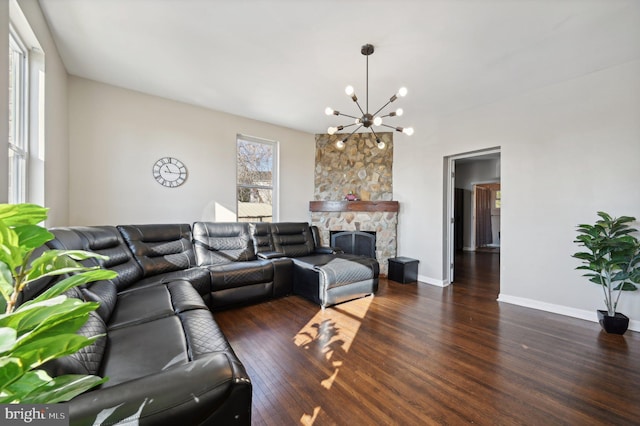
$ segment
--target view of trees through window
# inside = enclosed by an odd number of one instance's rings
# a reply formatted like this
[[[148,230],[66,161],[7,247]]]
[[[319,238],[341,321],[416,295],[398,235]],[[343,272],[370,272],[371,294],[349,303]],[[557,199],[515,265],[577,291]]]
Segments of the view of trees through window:
[[[237,221],[242,222],[273,222],[273,208],[276,191],[274,180],[275,173],[276,143],[268,141],[261,141],[246,137],[239,136],[237,140]]]

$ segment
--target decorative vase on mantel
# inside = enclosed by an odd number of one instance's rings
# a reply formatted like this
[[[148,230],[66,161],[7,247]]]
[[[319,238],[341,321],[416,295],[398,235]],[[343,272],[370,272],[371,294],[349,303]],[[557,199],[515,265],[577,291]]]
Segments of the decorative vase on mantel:
[[[354,191],[350,191],[345,197],[346,200],[349,201],[356,201],[358,200],[357,196],[352,192]]]

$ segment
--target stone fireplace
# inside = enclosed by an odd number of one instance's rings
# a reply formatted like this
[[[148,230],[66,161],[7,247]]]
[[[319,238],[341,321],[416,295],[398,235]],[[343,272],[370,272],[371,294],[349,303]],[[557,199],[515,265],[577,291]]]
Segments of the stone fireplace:
[[[379,263],[381,275],[387,275],[387,259],[397,255],[397,226],[399,203],[392,200],[393,190],[392,185],[393,133],[378,133],[379,137],[386,143],[386,148],[382,150],[378,149],[374,137],[369,133],[353,134],[346,143],[346,147],[341,150],[335,147],[335,141],[347,135],[316,135],[315,192],[309,207],[311,216],[310,222],[319,228],[323,245],[331,245],[331,231],[359,231],[375,233],[375,256]],[[358,201],[346,201],[345,196],[350,193],[356,196]]]

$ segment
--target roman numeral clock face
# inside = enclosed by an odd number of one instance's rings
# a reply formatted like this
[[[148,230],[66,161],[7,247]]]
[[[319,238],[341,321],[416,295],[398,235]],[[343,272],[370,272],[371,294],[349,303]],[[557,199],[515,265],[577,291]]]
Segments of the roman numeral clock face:
[[[164,157],[155,162],[153,169],[153,176],[157,182],[166,187],[177,187],[183,184],[186,180],[188,175],[186,166],[178,159],[171,157]]]

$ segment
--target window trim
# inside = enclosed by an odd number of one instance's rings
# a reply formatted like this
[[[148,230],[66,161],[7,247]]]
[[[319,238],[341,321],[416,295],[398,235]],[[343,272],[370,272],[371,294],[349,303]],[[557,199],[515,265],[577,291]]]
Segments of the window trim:
[[[8,167],[8,203],[20,203],[28,201],[29,171],[29,149],[30,103],[29,94],[30,80],[29,51],[23,39],[10,22],[9,29],[9,52],[11,56],[15,50],[21,53],[18,88],[18,95],[10,94],[11,100],[17,99],[13,109],[17,110],[16,114],[18,123],[10,123],[9,130],[14,136],[14,140],[8,139],[9,162]],[[15,157],[21,166],[17,177],[12,175],[16,168]],[[9,80],[10,92],[13,88],[15,76]],[[9,119],[13,119],[11,112],[9,107]]]

